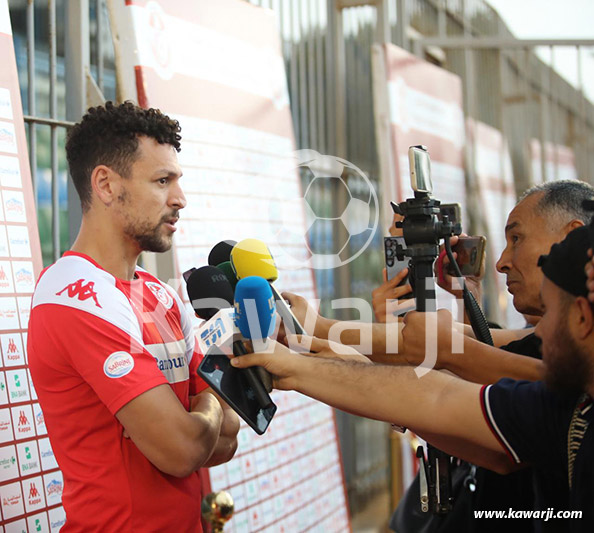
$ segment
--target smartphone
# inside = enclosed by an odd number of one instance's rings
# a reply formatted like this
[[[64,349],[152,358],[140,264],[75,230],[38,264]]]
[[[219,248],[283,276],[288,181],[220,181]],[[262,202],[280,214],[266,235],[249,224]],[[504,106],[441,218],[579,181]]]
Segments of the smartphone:
[[[440,208],[440,214],[438,217],[441,221],[443,215],[447,215],[449,221],[453,224],[462,223],[461,218],[461,207],[459,203],[450,203],[448,204],[441,204],[439,210]]]
[[[403,260],[399,260],[396,255],[397,245],[399,245],[404,249],[406,249],[406,245],[404,237],[384,237],[385,260],[388,280],[393,279],[396,275],[409,266],[409,258],[404,258]],[[403,280],[397,286],[402,286],[410,283],[409,278],[409,274],[407,274]],[[400,299],[409,299],[414,297],[413,293],[411,292],[401,297]]]
[[[262,408],[246,378],[243,369],[238,369],[230,365],[230,359],[214,344],[208,350],[197,371],[199,376],[207,382],[213,390],[223,398],[228,404],[257,434],[262,435],[268,427],[278,407],[273,403],[266,408]]]
[[[430,157],[426,147],[422,145],[409,146],[408,154],[410,171],[411,187],[416,192],[431,194],[433,190],[431,176],[431,166]]]
[[[483,236],[474,236],[472,237],[460,237],[456,245],[452,247],[452,251],[457,253],[456,261],[460,269],[462,276],[471,276],[478,277],[481,275],[485,256],[486,238]],[[457,274],[449,263],[446,270],[449,275],[456,276]]]

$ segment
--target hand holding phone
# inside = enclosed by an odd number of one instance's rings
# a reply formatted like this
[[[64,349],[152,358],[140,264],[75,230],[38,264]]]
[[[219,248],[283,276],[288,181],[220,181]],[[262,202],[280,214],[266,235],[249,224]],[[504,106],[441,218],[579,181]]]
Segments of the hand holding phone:
[[[452,247],[452,251],[456,254],[456,262],[460,269],[462,276],[467,277],[472,277],[481,278],[484,273],[484,263],[486,243],[486,238],[483,236],[460,236],[457,243]],[[445,272],[451,276],[458,276],[451,264],[448,264]]]
[[[409,267],[409,259],[406,258],[399,260],[396,254],[397,247],[406,248],[406,244],[403,237],[385,237],[384,239],[385,257],[387,277],[387,281],[391,280],[403,270]],[[398,283],[398,287],[401,287],[410,283],[408,274]],[[404,295],[400,297],[404,299],[414,297],[411,293]]]

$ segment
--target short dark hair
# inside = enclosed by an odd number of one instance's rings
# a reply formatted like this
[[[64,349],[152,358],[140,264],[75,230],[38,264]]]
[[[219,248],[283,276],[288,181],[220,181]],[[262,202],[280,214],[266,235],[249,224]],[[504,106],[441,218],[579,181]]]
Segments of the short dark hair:
[[[594,187],[587,183],[576,180],[558,180],[544,183],[530,188],[523,193],[518,202],[519,203],[528,197],[538,193],[544,193],[536,205],[536,209],[543,212],[543,216],[557,225],[558,223],[565,224],[577,219],[588,225],[593,213],[583,207],[583,201],[594,199]]]
[[[171,144],[179,153],[181,137],[179,133],[181,129],[178,122],[170,118],[159,110],[154,108],[144,109],[129,101],[116,105],[109,100],[104,106],[91,107],[78,123],[70,129],[67,136],[66,151],[70,174],[80,199],[83,213],[90,207],[91,197],[90,175],[95,167],[102,164],[111,167],[122,176],[127,177],[131,165],[136,159],[139,142],[138,137],[144,135],[152,138],[161,144]]]

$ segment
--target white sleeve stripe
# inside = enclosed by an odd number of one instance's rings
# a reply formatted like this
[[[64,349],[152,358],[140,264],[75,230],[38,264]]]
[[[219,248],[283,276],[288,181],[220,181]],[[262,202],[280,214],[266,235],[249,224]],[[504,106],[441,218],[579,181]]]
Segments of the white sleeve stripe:
[[[132,322],[127,326],[123,325],[121,320],[117,321],[109,318],[104,314],[95,313],[90,309],[82,309],[75,305],[70,305],[66,302],[58,303],[54,302],[39,303],[36,307],[39,307],[45,305],[54,305],[74,309],[78,312],[86,313],[93,316],[112,325],[123,333],[127,334],[132,339],[142,346],[146,348],[144,341],[138,334],[140,333],[135,315],[134,316],[136,323]]]
[[[133,310],[130,302],[123,293],[116,286],[116,280],[112,275],[98,268],[87,260],[77,256],[64,256],[46,270],[43,276],[39,281],[32,299],[32,314],[39,305],[52,304],[67,307],[93,315],[116,327],[143,344],[142,340],[143,336],[139,321]],[[88,286],[92,281],[94,285],[94,294],[88,295],[84,298],[76,297],[69,297],[68,293],[64,293],[69,284],[76,282],[77,280],[84,281]]]
[[[509,443],[505,437],[503,433],[499,428],[496,422],[491,409],[489,395],[490,390],[493,385],[488,385],[484,392],[484,398],[485,410],[492,428],[496,433],[500,440],[505,446],[517,464],[522,462],[516,452]]]

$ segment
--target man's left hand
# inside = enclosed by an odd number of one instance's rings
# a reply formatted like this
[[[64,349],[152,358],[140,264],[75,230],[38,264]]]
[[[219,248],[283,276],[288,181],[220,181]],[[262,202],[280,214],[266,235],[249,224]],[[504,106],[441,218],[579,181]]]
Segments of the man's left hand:
[[[404,343],[404,357],[409,364],[416,366],[422,363],[426,357],[426,346],[427,326],[433,327],[429,333],[433,338],[437,334],[437,356],[436,369],[444,368],[447,364],[448,358],[452,357],[452,332],[455,327],[451,313],[443,309],[433,313],[429,313],[413,311],[406,314],[404,318],[404,327],[402,331],[402,335]],[[463,333],[457,332],[458,336]]]

